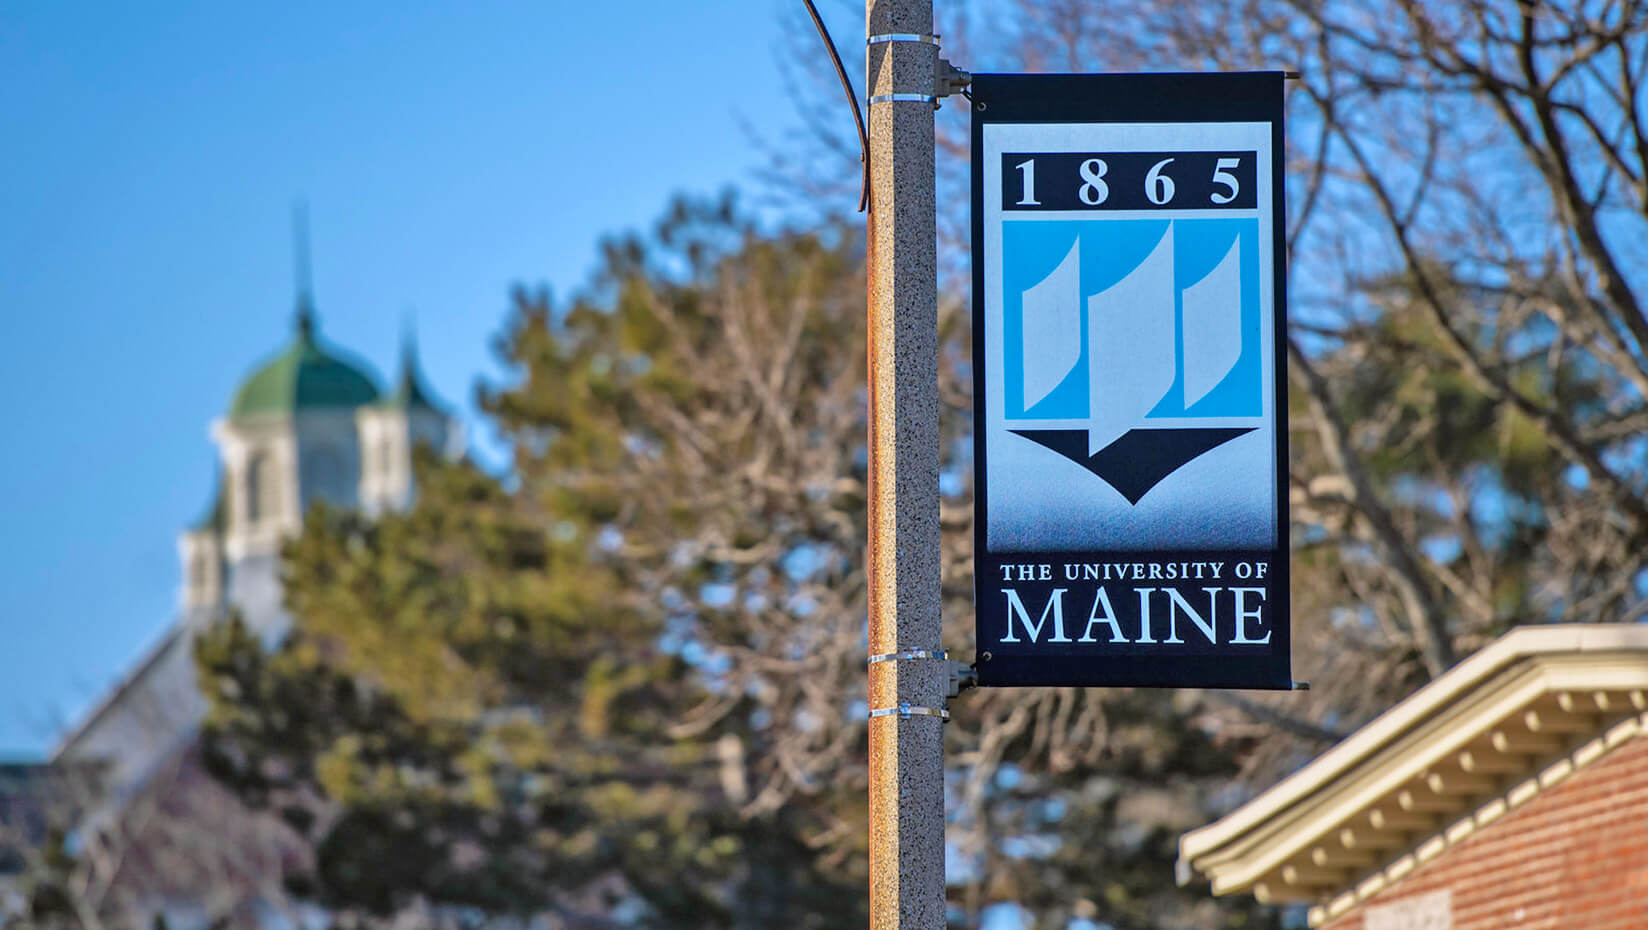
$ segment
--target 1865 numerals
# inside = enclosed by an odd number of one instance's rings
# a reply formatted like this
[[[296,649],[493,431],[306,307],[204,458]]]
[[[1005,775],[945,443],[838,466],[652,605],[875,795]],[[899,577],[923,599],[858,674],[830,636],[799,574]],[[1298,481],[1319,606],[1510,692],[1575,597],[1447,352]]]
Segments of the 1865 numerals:
[[[1002,155],[1002,210],[1027,211],[1191,209],[1252,209],[1256,203],[1256,153],[1250,151],[1202,152],[1048,153],[1007,153]]]

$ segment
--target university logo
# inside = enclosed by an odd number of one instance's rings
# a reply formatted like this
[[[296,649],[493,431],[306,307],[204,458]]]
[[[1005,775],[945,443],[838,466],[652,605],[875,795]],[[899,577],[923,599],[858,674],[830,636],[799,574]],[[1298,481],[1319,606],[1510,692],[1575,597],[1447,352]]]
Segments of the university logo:
[[[1134,504],[1187,463],[1263,425],[1258,226],[1252,218],[1114,220],[1022,221],[1003,223],[1004,418],[1009,431],[1084,467]]]

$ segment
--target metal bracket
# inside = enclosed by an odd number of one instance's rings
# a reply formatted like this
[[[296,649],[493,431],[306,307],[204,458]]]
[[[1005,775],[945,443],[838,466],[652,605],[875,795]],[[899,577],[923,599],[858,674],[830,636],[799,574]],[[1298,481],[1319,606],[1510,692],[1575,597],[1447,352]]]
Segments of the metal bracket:
[[[928,94],[902,93],[893,93],[872,96],[867,99],[870,104],[893,102],[926,102],[937,106],[938,98]]]
[[[946,650],[940,649],[933,650],[921,649],[913,649],[899,652],[871,655],[868,659],[868,664],[876,664],[881,662],[926,659],[947,659],[948,655]]]
[[[934,97],[942,97],[961,92],[970,85],[972,78],[971,73],[958,68],[943,58],[939,58],[936,64]]]
[[[978,686],[978,673],[975,665],[965,664],[958,661],[949,661],[948,666],[947,698],[956,699],[962,691]]]
[[[935,34],[890,33],[869,36],[866,41],[867,46],[888,43],[913,43],[928,44],[936,47],[940,45],[940,36]]]
[[[870,104],[890,102],[928,102],[936,110],[940,108],[941,98],[964,91],[971,84],[972,74],[960,69],[941,57],[935,57],[934,89],[932,95],[903,93],[876,95],[867,98]],[[867,46],[892,43],[930,44],[936,51],[941,45],[937,34],[886,33],[869,36],[866,41]]]
[[[886,33],[869,36],[866,41],[867,47],[880,44],[899,43],[924,44],[932,46],[936,50],[940,44],[938,35],[907,33]],[[893,102],[923,102],[931,104],[937,109],[938,100],[936,95],[908,93],[894,93],[870,96],[867,101],[871,104]]]
[[[869,718],[896,716],[900,719],[909,719],[916,716],[933,716],[947,722],[950,716],[948,711],[942,708],[934,708],[918,705],[914,705],[906,702],[890,708],[879,708],[870,710],[868,714]]]
[[[922,660],[943,660],[947,667],[947,684],[946,699],[954,699],[964,690],[977,686],[978,677],[975,666],[948,659],[948,651],[941,649],[912,649],[898,652],[870,655],[867,663],[873,665],[883,662]],[[908,719],[913,716],[935,716],[945,721],[950,720],[947,708],[932,708],[904,702],[895,707],[871,709],[868,714],[870,719],[895,715],[902,719]]]

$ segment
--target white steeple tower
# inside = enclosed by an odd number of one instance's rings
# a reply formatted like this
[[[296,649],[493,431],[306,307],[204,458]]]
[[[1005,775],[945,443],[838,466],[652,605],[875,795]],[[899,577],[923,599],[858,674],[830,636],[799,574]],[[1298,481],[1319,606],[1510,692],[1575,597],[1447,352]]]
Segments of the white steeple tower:
[[[463,435],[460,423],[444,411],[424,384],[418,364],[415,341],[409,327],[403,340],[401,366],[394,391],[380,403],[361,407],[355,415],[363,454],[358,494],[362,510],[373,515],[409,506],[414,492],[412,465],[413,449],[422,442],[444,457],[455,458],[462,453]]]

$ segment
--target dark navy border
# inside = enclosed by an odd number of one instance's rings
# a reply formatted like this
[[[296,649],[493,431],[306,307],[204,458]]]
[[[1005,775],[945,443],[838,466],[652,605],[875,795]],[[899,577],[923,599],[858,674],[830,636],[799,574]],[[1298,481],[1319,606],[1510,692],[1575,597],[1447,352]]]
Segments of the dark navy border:
[[[1271,143],[1273,234],[1275,427],[1277,474],[1277,548],[1273,550],[1274,580],[1267,599],[1276,609],[1271,622],[1273,650],[1269,656],[1221,657],[1217,665],[1175,656],[998,656],[976,662],[980,686],[1079,686],[1197,687],[1284,690],[1294,688],[1291,673],[1290,526],[1288,510],[1287,296],[1283,72],[1118,74],[976,74],[972,76],[971,197],[975,508],[975,625],[980,623],[978,566],[985,550],[988,509],[986,454],[983,223],[983,127],[992,123],[1097,123],[1270,122]],[[1057,553],[1060,558],[1075,559],[1098,553]]]

